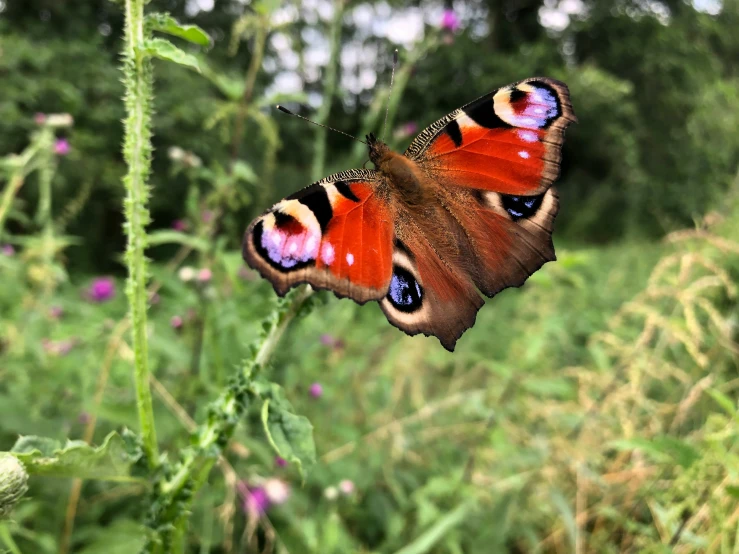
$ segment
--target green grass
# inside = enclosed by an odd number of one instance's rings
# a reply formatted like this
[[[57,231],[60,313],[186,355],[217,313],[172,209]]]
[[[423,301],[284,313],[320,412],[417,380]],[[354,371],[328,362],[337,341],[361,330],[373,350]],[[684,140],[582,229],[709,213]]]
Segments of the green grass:
[[[481,310],[475,327],[462,338],[455,353],[447,353],[434,338],[407,337],[389,325],[375,304],[362,307],[332,297],[287,331],[268,375],[283,386],[296,411],[312,421],[319,460],[303,486],[294,468],[277,468],[254,411],[238,428],[226,465],[217,466],[195,504],[189,540],[192,550],[231,543],[236,552],[255,541],[293,552],[560,552],[578,547],[584,552],[667,552],[673,539],[683,552],[732,552],[736,547],[736,359],[734,342],[736,254],[699,238],[675,244],[625,244],[596,249],[558,249],[559,262],[547,265],[519,290],[507,290]],[[17,434],[80,438],[90,413],[99,416],[93,441],[98,443],[110,430],[136,427],[136,407],[130,372],[131,351],[128,337],[111,338],[127,309],[121,291],[109,303],[93,304],[80,297],[84,279],[63,283],[49,299],[38,295],[27,280],[29,265],[22,253],[2,260],[5,283],[0,293],[5,341],[0,376],[0,438],[9,447]],[[178,409],[201,422],[206,407],[239,366],[247,345],[260,333],[256,323],[272,309],[274,294],[266,281],[238,276],[238,253],[215,251],[210,265],[215,277],[206,287],[180,281],[175,270],[156,264],[152,272],[161,285],[158,302],[150,308],[151,367],[162,388],[155,387],[154,410],[162,451],[176,452],[187,444],[186,423]],[[105,544],[139,518],[144,492],[140,485],[86,482],[76,520],[75,545]],[[16,511],[11,528],[22,551],[53,551],[67,503],[69,481],[32,478],[31,492]],[[268,511],[269,519],[250,525],[235,494],[235,479],[255,482],[276,475],[293,488],[289,501]],[[355,482],[355,493],[330,501],[324,492],[345,478]],[[43,339],[76,341],[68,354],[54,355],[42,347]],[[110,372],[99,405],[94,396],[103,372]],[[314,399],[307,391],[314,381],[323,385],[323,396]],[[732,235],[731,219],[714,232],[716,237]],[[324,333],[342,342],[339,348],[322,344]],[[65,310],[58,320],[47,315],[52,304]],[[178,315],[186,320],[181,329],[173,329],[169,319]],[[654,267],[665,268],[655,281]]]

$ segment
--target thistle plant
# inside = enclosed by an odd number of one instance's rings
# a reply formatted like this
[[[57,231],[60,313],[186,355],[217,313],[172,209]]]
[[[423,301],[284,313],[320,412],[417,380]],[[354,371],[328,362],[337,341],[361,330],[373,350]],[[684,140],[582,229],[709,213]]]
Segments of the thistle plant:
[[[0,519],[9,516],[11,512],[19,500],[27,491],[28,474],[22,463],[12,455],[0,453]]]

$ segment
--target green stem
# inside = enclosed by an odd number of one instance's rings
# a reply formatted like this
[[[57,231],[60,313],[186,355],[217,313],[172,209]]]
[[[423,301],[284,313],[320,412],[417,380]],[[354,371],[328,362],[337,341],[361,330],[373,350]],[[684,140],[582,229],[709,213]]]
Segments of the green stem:
[[[11,533],[6,523],[0,521],[0,541],[2,541],[9,550],[10,554],[22,554],[19,548],[12,537]]]
[[[13,173],[4,189],[2,199],[0,202],[0,238],[2,238],[4,231],[4,225],[11,206],[14,199],[23,185],[27,176],[33,171],[37,164],[35,159],[42,146],[40,139],[38,139],[33,142],[20,154],[18,162],[18,169]]]
[[[254,43],[254,51],[245,77],[244,86],[244,90],[239,105],[237,115],[235,119],[231,148],[231,162],[238,160],[240,147],[243,136],[243,132],[249,104],[252,98],[257,76],[262,64],[269,23],[267,19],[262,17],[259,22]]]
[[[313,292],[309,287],[303,286],[296,290],[285,300],[281,301],[278,307],[263,324],[266,332],[250,358],[245,361],[236,382],[215,401],[211,405],[208,411],[208,420],[197,429],[191,440],[192,447],[187,450],[182,461],[174,467],[174,473],[155,487],[156,500],[152,504],[148,525],[153,529],[160,529],[160,544],[149,544],[145,551],[156,552],[163,547],[165,552],[179,552],[183,539],[191,503],[196,493],[205,483],[210,471],[233,434],[237,424],[242,418],[248,407],[248,387],[255,374],[269,362],[281,338],[289,325],[300,312],[303,305]]]
[[[152,75],[151,61],[145,56],[144,9],[145,0],[125,0],[124,84],[126,89],[125,104],[126,108],[124,154],[128,167],[128,172],[124,180],[127,191],[125,203],[126,221],[125,227],[128,238],[126,257],[129,275],[126,290],[129,301],[133,338],[136,395],[140,430],[144,451],[150,468],[158,466],[158,453],[151,393],[149,382],[147,327],[147,261],[144,254],[147,244],[146,225],[151,221],[147,204],[149,195],[147,180],[150,171]]]
[[[344,0],[336,0],[334,10],[334,17],[330,31],[330,58],[325,70],[324,80],[325,84],[322,103],[315,117],[315,122],[322,125],[326,123],[330,113],[331,106],[337,87],[341,31],[344,8]],[[322,127],[316,127],[316,134],[314,156],[311,178],[314,183],[323,177],[326,154],[327,130]]]

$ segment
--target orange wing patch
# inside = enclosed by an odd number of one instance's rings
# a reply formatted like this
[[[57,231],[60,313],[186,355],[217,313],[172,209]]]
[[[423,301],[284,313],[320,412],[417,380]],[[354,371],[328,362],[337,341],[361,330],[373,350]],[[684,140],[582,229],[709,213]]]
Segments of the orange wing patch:
[[[428,169],[441,184],[448,186],[458,186],[515,195],[535,195],[543,193],[558,176],[564,130],[569,123],[575,120],[566,85],[552,79],[534,78],[504,87],[469,104],[436,122],[418,136],[405,154]]]
[[[333,175],[281,201],[253,222],[246,231],[243,247],[243,256],[247,263],[272,283],[277,293],[283,296],[290,288],[302,283],[308,283],[317,288],[333,290],[338,296],[349,297],[361,303],[382,298],[387,292],[392,271],[392,248],[393,226],[387,205],[376,196],[376,188],[379,182],[375,171],[353,170]]]

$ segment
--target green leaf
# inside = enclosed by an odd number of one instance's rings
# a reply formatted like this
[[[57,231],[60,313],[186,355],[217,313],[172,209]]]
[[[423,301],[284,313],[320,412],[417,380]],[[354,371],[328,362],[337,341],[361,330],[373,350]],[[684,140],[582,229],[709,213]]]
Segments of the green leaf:
[[[190,247],[195,250],[204,251],[209,249],[209,245],[208,241],[202,238],[177,231],[171,230],[160,230],[149,233],[148,240],[149,247],[164,244],[175,243]]]
[[[727,493],[735,498],[739,498],[739,485],[728,485],[724,488]]]
[[[435,544],[440,540],[452,529],[462,523],[475,506],[474,502],[470,501],[459,506],[452,511],[440,518],[427,530],[409,544],[394,553],[397,554],[422,554],[431,551]]]
[[[61,477],[74,477],[118,481],[134,481],[139,480],[130,476],[130,469],[137,460],[129,452],[122,437],[117,432],[112,432],[106,437],[101,445],[97,447],[90,446],[83,441],[68,441],[63,447],[59,441],[43,437],[27,436],[19,438],[10,452],[24,464],[29,474],[35,475]]]
[[[206,32],[196,25],[185,25],[181,24],[167,13],[153,13],[146,16],[145,20],[146,24],[150,30],[163,32],[183,39],[189,42],[203,46],[208,46],[212,43],[209,36]]]
[[[675,462],[685,468],[689,467],[702,456],[695,448],[683,441],[672,437],[664,436],[651,439],[636,438],[613,441],[608,445],[619,450],[630,450],[639,449],[646,455],[658,462]]]
[[[270,14],[277,9],[280,5],[280,0],[258,0],[254,4],[254,10],[259,14],[265,16]]]
[[[196,57],[182,50],[170,42],[164,39],[154,38],[144,42],[144,50],[148,55],[179,64],[196,70],[200,72],[199,64]]]
[[[261,414],[262,423],[268,440],[278,455],[287,460],[296,463],[302,477],[316,461],[316,454],[313,436],[313,426],[305,416],[299,416],[276,404],[270,408],[270,399],[265,399]]]

